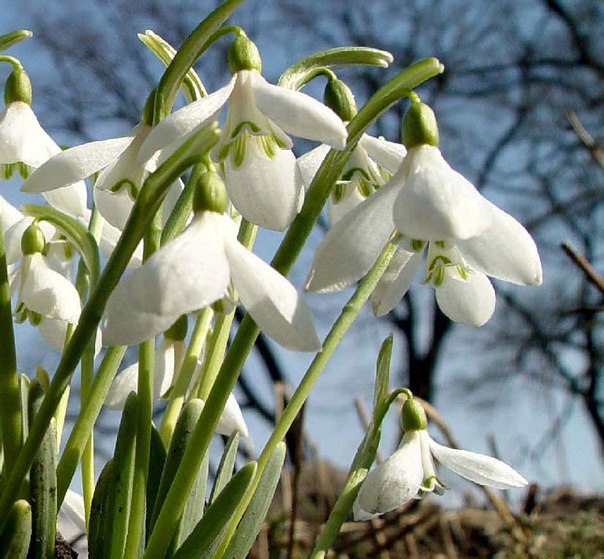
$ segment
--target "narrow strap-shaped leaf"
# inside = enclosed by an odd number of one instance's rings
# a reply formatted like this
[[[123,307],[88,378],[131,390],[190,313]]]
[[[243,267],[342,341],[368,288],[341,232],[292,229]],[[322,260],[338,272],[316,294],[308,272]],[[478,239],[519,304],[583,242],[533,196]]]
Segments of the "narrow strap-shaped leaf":
[[[206,453],[198,471],[197,476],[190,491],[188,499],[185,506],[176,532],[174,536],[168,556],[171,556],[183,543],[204,515],[207,484],[209,469],[209,453]]]
[[[257,468],[257,462],[250,462],[235,474],[208,509],[201,520],[175,554],[172,559],[211,559],[215,557],[215,552],[241,499],[249,487]]]
[[[146,529],[146,533],[149,533],[149,528],[151,521],[151,515],[154,509],[155,503],[158,493],[162,472],[164,468],[166,457],[166,450],[158,430],[153,424],[151,431],[150,448],[150,455],[147,485],[147,502]]]
[[[89,274],[91,285],[95,284],[99,276],[100,270],[100,263],[98,246],[93,236],[86,228],[86,227],[75,219],[55,209],[48,206],[26,204],[21,206],[22,211],[27,215],[50,223],[59,229],[75,247],[83,259]]]
[[[31,537],[32,529],[32,520],[31,507],[26,500],[18,500],[12,506],[9,512],[5,526],[0,536],[0,559],[24,559],[27,555]]]
[[[230,559],[245,559],[253,543],[261,528],[273,498],[281,474],[286,452],[286,444],[282,442],[277,445],[269,458],[256,490],[244,515],[224,555]]]
[[[114,466],[113,459],[110,459],[105,465],[102,470],[97,481],[91,505],[90,517],[88,531],[88,550],[90,559],[103,559],[104,545],[104,522],[106,517],[107,503],[111,486],[111,481],[114,475]]]
[[[113,459],[114,465],[105,514],[105,552],[104,557],[115,559],[123,559],[128,529],[133,478],[134,456],[138,410],[138,398],[135,392],[131,392],[126,401],[119,427]]]
[[[191,434],[201,414],[203,407],[203,402],[198,399],[193,399],[185,404],[178,418],[167,454],[156,498],[151,525],[151,530],[163,503],[190,439]]]
[[[231,478],[233,474],[238,447],[239,437],[239,432],[234,432],[228,440],[219,464],[209,501],[210,506],[218,495]]]

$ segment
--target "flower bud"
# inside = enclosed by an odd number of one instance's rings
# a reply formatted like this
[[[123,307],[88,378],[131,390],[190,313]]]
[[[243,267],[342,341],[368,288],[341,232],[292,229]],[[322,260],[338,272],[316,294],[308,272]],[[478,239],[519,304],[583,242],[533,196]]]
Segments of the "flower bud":
[[[357,107],[352,93],[348,86],[342,81],[338,79],[330,79],[327,83],[324,93],[324,103],[331,109],[345,122],[349,122],[357,114]]]
[[[227,200],[226,190],[222,180],[218,174],[214,172],[207,172],[202,175],[197,182],[193,203],[193,212],[210,211],[222,214],[226,210]]]
[[[23,68],[16,68],[8,77],[5,84],[4,97],[5,104],[7,105],[13,102],[21,101],[30,105],[32,98],[32,91],[30,79]]]
[[[228,51],[228,57],[229,65],[232,75],[243,70],[256,70],[260,72],[262,67],[260,55],[256,46],[251,40],[244,36],[239,36],[230,44]]]
[[[402,142],[407,149],[423,145],[430,145],[436,147],[439,145],[439,134],[436,119],[433,111],[427,104],[423,103],[417,98],[412,98],[411,105],[403,117],[401,134]]]
[[[30,255],[36,253],[40,253],[44,250],[45,244],[45,238],[43,233],[38,224],[35,221],[26,228],[21,239],[21,250],[24,255]]]
[[[427,419],[425,411],[422,406],[418,401],[411,397],[407,399],[403,405],[402,412],[402,427],[404,432],[423,430],[427,428]]]

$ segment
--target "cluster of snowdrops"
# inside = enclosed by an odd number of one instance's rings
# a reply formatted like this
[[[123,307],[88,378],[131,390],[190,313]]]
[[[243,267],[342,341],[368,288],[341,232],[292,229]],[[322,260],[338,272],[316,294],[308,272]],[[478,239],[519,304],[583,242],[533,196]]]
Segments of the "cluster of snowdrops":
[[[541,284],[541,263],[533,239],[520,223],[483,197],[471,183],[447,164],[440,151],[436,116],[414,90],[444,69],[435,58],[420,60],[390,80],[359,110],[349,87],[336,76],[338,66],[363,64],[386,67],[392,55],[372,48],[340,48],[317,53],[288,68],[275,86],[263,78],[259,50],[239,27],[223,25],[240,1],[228,0],[209,14],[177,51],[153,31],[139,37],[167,68],[144,104],[139,124],[121,135],[62,150],[42,128],[31,108],[32,90],[28,75],[18,59],[2,53],[0,60],[10,67],[0,122],[0,162],[3,178],[22,177],[21,192],[43,194],[46,203],[14,207],[0,196],[0,332],[2,339],[0,366],[2,464],[0,544],[18,556],[53,557],[57,512],[62,507],[86,532],[91,557],[245,557],[268,509],[284,460],[283,438],[340,340],[368,300],[377,316],[392,311],[416,279],[433,288],[440,310],[454,322],[482,326],[495,311],[495,293],[488,276],[521,285]],[[424,409],[406,388],[390,389],[388,375],[391,340],[386,341],[378,359],[372,421],[354,459],[345,487],[312,555],[323,557],[349,511],[360,521],[385,513],[412,499],[444,489],[433,459],[474,482],[499,488],[521,487],[528,482],[511,467],[493,458],[444,446],[429,437]],[[232,389],[260,330],[287,349],[316,354],[259,458],[232,472],[239,437],[249,434]],[[324,206],[331,226],[316,250],[304,289],[328,293],[354,286],[354,293],[322,342],[301,289],[286,278]],[[62,357],[54,373],[18,374],[13,326],[27,320]],[[92,429],[103,404],[123,411],[115,454],[98,476],[94,469]],[[214,42],[232,34],[227,56],[232,79],[209,94],[191,66]],[[402,393],[406,398],[401,417],[404,435],[397,451],[372,470],[382,421],[390,406]],[[402,143],[370,136],[365,131],[394,103],[406,98],[409,104],[402,123]],[[270,266],[252,252],[257,227],[285,232]],[[212,490],[208,492],[208,447],[214,432],[230,437]],[[66,401],[75,369],[81,373],[80,412],[62,442]],[[300,88],[316,77],[326,81],[324,103],[305,94]],[[314,141],[319,146],[296,159],[291,136]],[[2,50],[31,34],[19,31],[0,37]],[[137,360],[128,367],[119,368],[128,346],[138,346]],[[152,423],[155,402],[165,400],[160,423]],[[80,491],[70,489],[77,468],[83,477]],[[233,326],[236,305],[246,310],[242,322]],[[186,103],[179,109],[172,108],[180,90]]]

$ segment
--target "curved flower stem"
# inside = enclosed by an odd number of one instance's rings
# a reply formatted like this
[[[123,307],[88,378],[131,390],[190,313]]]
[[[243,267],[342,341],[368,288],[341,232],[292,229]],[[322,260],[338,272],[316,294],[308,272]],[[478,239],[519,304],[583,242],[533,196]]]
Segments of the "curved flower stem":
[[[0,353],[0,424],[2,436],[3,463],[4,476],[8,477],[12,469],[22,443],[22,426],[19,391],[19,380],[17,370],[17,359],[14,333],[10,291],[8,277],[6,256],[2,231],[1,215],[0,217],[0,338],[2,346]]]
[[[191,138],[146,179],[133,208],[129,219],[111,257],[108,262],[102,275],[92,292],[88,301],[82,310],[78,325],[64,352],[36,417],[30,428],[29,436],[20,451],[11,475],[4,486],[0,502],[0,530],[6,521],[8,513],[31,466],[35,454],[74,371],[77,366],[88,341],[95,332],[108,299],[120,278],[151,220],[157,211],[170,185],[191,165],[199,160],[200,155],[210,150],[217,140],[218,134],[215,128],[207,127]]]
[[[164,444],[168,447],[179,415],[196,368],[198,359],[207,337],[210,325],[214,312],[210,307],[206,307],[201,311],[197,317],[194,329],[190,340],[179,372],[174,385],[171,390],[168,403],[161,422],[160,431],[160,435]]]

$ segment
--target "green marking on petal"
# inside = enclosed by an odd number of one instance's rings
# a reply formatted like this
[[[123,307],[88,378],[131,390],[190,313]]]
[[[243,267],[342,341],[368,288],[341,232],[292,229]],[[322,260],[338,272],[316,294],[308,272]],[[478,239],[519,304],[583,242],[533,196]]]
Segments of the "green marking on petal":
[[[425,243],[426,242],[418,239],[412,239],[410,245],[411,243],[411,248],[416,252],[423,250]]]
[[[29,310],[26,313],[29,321],[31,325],[35,326],[39,325],[42,319],[42,315],[36,312]]]

